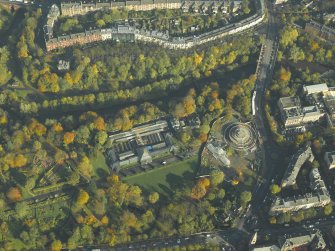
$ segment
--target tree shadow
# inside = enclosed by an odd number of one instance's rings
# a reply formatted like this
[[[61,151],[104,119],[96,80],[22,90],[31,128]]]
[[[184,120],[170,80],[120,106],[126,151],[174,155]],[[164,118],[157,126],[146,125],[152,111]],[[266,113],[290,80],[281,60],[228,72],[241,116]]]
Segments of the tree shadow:
[[[160,189],[164,191],[166,194],[171,195],[173,194],[173,190],[170,190],[172,189],[166,186],[167,185],[160,184],[158,185]],[[168,197],[163,194],[162,195],[166,198]]]
[[[96,169],[96,174],[101,178],[107,177],[110,173],[104,169],[99,167],[99,168]]]
[[[26,180],[27,180],[26,176],[18,171],[17,169],[11,168],[10,170],[10,174],[13,178],[19,185],[24,186],[26,184]]]
[[[185,179],[184,174],[186,173],[186,175],[188,177],[190,176],[187,173],[191,173],[192,172],[185,172],[183,175],[184,176],[180,176],[173,174],[169,174],[166,176],[166,180],[172,190],[174,190],[181,189],[185,187]]]

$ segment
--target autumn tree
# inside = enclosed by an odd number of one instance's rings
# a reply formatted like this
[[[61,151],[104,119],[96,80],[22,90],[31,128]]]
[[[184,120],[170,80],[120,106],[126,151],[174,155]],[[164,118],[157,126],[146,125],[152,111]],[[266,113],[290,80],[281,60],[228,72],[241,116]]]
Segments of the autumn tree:
[[[105,122],[103,118],[101,117],[97,117],[94,122],[94,124],[95,128],[99,131],[105,130]]]
[[[7,191],[6,196],[11,202],[15,202],[20,200],[22,197],[22,195],[20,189],[17,187],[12,187]]]
[[[62,132],[63,130],[63,128],[61,124],[57,122],[58,123],[54,123],[52,126],[52,129],[53,131],[59,133],[57,132]]]
[[[151,204],[155,204],[159,199],[159,194],[156,192],[154,192],[150,194],[148,198],[148,199]]]
[[[14,163],[14,167],[22,167],[26,165],[27,164],[27,160],[25,156],[21,154],[19,154],[15,156]]]
[[[84,158],[83,156],[78,164],[78,168],[81,173],[82,174],[87,177],[90,178],[92,176],[93,168],[93,167],[88,157],[86,156],[84,156]]]
[[[191,197],[198,200],[204,197],[205,196],[210,185],[210,180],[207,178],[200,178],[197,183],[192,189],[191,193]]]
[[[290,80],[291,76],[291,71],[290,73],[289,69],[285,69],[284,67],[281,67],[279,71],[279,78],[281,81],[285,81],[286,82]]]
[[[121,219],[122,224],[123,224],[128,227],[132,227],[135,228],[138,222],[138,220],[136,216],[131,212],[127,210],[122,214],[120,221]]]
[[[76,201],[77,205],[82,206],[86,204],[88,202],[89,198],[89,194],[85,191],[81,189],[80,189],[78,194],[77,199]]]
[[[52,240],[51,247],[51,251],[60,251],[62,248],[62,244],[60,240],[54,240],[53,242]]]
[[[75,137],[75,132],[66,132],[64,135],[63,140],[64,144],[68,145],[69,144],[73,142]]]
[[[175,106],[174,115],[175,116],[178,118],[184,117],[190,115],[195,112],[196,107],[196,103],[194,98],[195,96],[195,91],[196,90],[192,89],[188,92],[188,95],[182,99],[182,101]]]
[[[64,163],[67,158],[68,160],[68,154],[65,152],[61,150],[57,150],[54,157],[56,163],[61,165],[62,164]]]
[[[35,133],[37,136],[41,136],[45,134],[47,130],[45,126],[37,121],[38,120],[32,119],[28,126],[28,130],[29,129],[31,133]]]

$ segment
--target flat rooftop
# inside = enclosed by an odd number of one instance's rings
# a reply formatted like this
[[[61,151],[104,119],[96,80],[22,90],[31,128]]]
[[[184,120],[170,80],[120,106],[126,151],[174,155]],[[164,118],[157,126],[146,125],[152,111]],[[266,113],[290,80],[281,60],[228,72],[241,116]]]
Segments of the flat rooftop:
[[[317,84],[313,85],[308,85],[303,87],[304,92],[306,92],[308,94],[323,92],[328,91],[328,85],[326,84]]]
[[[288,109],[296,107],[300,107],[301,106],[300,101],[301,100],[297,97],[296,97],[290,96],[292,97],[284,97],[279,99],[280,104],[282,105],[283,109]]]

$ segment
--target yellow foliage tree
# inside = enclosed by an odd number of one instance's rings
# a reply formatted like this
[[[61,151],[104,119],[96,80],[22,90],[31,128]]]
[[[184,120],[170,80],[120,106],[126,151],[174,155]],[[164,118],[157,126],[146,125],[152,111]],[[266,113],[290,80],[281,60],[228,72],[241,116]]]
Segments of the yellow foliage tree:
[[[52,130],[55,132],[62,132],[63,130],[63,128],[61,124],[59,123],[55,123],[54,125],[53,123]]]
[[[54,240],[51,244],[51,251],[60,251],[62,248],[62,244],[60,240]]]
[[[27,160],[25,156],[21,154],[19,154],[15,156],[14,163],[14,167],[22,167],[26,165],[27,164]]]
[[[101,117],[97,117],[94,122],[95,128],[100,131],[105,130],[105,122],[103,118]]]
[[[103,225],[107,225],[109,223],[109,219],[106,215],[101,218],[101,222]]]
[[[291,72],[289,70],[282,67],[281,68],[279,72],[279,77],[281,81],[285,81],[286,82],[290,80],[291,76]]]
[[[63,141],[66,145],[67,145],[73,142],[75,137],[75,133],[73,132],[67,132],[64,134]]]
[[[191,192],[191,197],[194,199],[200,199],[204,197],[205,196],[210,185],[210,180],[207,178],[200,178],[197,183],[193,188]]]
[[[0,125],[8,124],[7,123],[8,120],[6,115],[1,115],[0,118]]]
[[[88,202],[89,198],[89,194],[85,191],[81,189],[80,189],[76,202],[79,206],[83,206],[84,205]]]

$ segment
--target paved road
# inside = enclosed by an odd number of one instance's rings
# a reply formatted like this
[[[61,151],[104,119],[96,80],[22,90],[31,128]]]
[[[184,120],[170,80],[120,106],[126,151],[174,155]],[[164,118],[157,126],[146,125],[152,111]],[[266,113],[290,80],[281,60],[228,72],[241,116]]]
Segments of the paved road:
[[[263,165],[258,182],[253,192],[252,210],[253,214],[259,212],[259,207],[262,203],[269,189],[269,186],[274,175],[274,165],[271,164],[271,153],[276,151],[277,147],[272,140],[270,130],[267,124],[264,107],[264,102],[266,89],[272,78],[274,68],[275,64],[278,44],[277,40],[278,32],[278,26],[272,12],[272,7],[269,5],[269,12],[267,36],[259,59],[259,65],[257,74],[257,78],[255,86],[256,95],[255,98],[255,114],[254,118],[256,127],[259,133],[261,145],[263,152]]]

